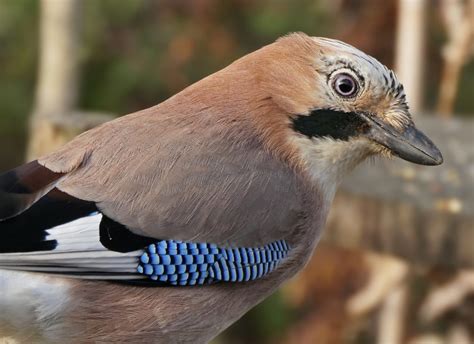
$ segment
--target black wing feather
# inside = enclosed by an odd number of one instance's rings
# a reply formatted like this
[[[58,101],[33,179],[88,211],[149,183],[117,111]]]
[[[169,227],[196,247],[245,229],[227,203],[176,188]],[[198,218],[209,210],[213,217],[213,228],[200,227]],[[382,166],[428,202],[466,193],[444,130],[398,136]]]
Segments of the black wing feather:
[[[41,165],[35,160],[4,173],[0,175],[0,221],[16,216],[26,210],[54,187],[55,183],[65,174],[61,173],[56,173]]]
[[[86,201],[76,198],[57,189],[54,184],[66,174],[56,173],[41,165],[35,160],[0,175],[0,253],[25,252],[52,250],[58,245],[56,241],[47,239],[47,230],[86,216],[98,211],[96,204],[92,201]],[[129,252],[142,248],[157,240],[137,235],[133,233],[123,225],[104,215],[100,224],[100,241],[104,247],[112,251],[121,252]]]
[[[55,249],[56,241],[45,241],[46,230],[51,228],[91,214],[97,210],[95,203],[81,200],[62,192],[57,189],[53,189],[28,209],[19,215],[0,222],[0,252],[4,253],[9,252],[25,252],[49,250]]]

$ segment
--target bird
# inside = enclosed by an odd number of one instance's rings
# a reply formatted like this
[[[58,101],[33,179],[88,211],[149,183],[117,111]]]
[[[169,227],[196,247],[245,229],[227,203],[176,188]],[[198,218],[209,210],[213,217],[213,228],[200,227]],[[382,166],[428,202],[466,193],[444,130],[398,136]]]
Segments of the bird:
[[[420,165],[440,165],[444,159],[435,144],[416,127],[410,113],[403,87],[393,72],[374,58],[350,45],[334,39],[315,37],[300,32],[288,34],[195,83],[157,105],[110,121],[79,135],[57,150],[0,175],[0,332],[14,336],[32,336],[48,343],[64,342],[207,343],[305,267],[321,236],[330,206],[340,181],[359,164],[371,157],[397,157]]]

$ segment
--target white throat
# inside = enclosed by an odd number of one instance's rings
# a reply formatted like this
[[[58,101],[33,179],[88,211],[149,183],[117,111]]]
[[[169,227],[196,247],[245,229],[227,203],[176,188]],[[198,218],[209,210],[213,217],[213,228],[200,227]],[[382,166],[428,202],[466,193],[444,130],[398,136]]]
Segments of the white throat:
[[[338,186],[344,177],[369,156],[373,154],[369,140],[358,138],[348,140],[350,141],[336,140],[327,137],[318,138],[296,137],[294,143],[298,146],[301,156],[305,162],[308,173],[313,181],[320,187],[327,201],[331,202]]]

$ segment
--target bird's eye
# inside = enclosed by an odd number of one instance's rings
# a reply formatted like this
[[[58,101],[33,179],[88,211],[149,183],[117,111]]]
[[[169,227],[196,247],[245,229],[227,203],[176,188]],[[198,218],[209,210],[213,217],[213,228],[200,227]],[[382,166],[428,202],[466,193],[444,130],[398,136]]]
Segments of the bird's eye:
[[[358,84],[354,77],[349,74],[345,73],[341,73],[334,78],[333,84],[333,88],[337,94],[341,96],[346,98],[355,96],[358,90]]]

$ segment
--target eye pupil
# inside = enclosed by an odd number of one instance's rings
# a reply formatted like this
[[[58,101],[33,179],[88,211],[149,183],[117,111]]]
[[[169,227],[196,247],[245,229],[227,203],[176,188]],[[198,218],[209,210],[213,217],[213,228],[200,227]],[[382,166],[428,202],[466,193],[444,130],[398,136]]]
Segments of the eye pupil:
[[[333,87],[338,94],[345,97],[349,97],[355,95],[358,89],[358,86],[355,80],[351,75],[343,73],[343,74],[338,75],[335,79],[333,86]]]
[[[338,86],[342,93],[350,93],[352,90],[354,86],[353,85],[348,79],[345,79],[341,81]]]

